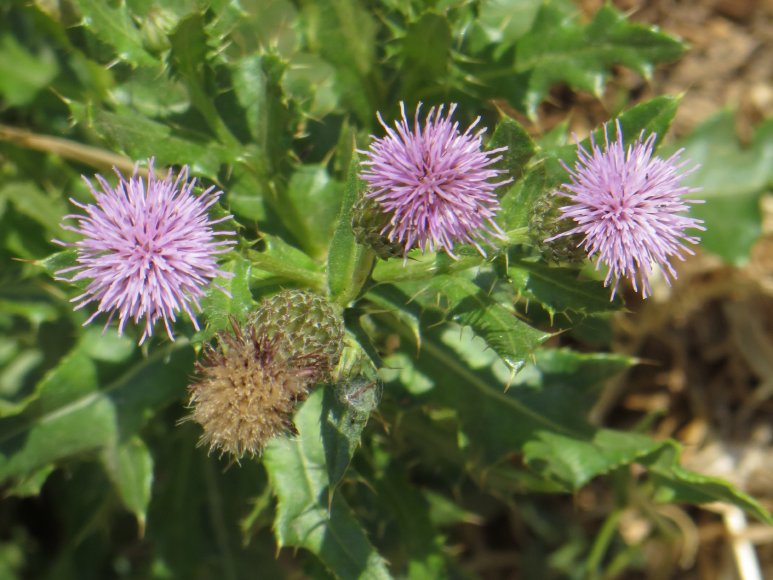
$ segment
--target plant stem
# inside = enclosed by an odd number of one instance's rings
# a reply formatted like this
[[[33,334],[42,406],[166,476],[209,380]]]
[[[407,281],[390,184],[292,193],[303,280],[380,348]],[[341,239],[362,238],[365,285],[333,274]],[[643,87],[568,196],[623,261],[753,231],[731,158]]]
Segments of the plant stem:
[[[11,127],[4,125],[0,125],[0,140],[9,142],[20,147],[55,154],[67,159],[74,160],[100,169],[105,168],[109,169],[115,167],[125,173],[133,173],[135,162],[127,157],[98,148],[82,144],[58,137],[36,134],[27,130]],[[144,170],[146,175],[148,170]]]
[[[618,525],[622,513],[620,509],[615,509],[607,518],[597,536],[587,560],[585,566],[587,574],[587,578],[592,579],[599,578],[601,562],[608,549]]]

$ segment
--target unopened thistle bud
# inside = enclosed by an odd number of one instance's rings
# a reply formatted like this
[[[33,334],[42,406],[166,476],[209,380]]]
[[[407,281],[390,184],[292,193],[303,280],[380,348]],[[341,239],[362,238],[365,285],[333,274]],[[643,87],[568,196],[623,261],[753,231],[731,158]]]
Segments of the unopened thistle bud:
[[[243,331],[232,321],[233,333],[219,332],[215,346],[206,347],[203,358],[195,365],[199,380],[189,387],[191,414],[186,420],[193,420],[201,425],[204,432],[200,439],[200,444],[209,446],[210,451],[218,450],[223,454],[230,454],[239,459],[247,453],[254,456],[261,452],[269,440],[276,436],[294,431],[292,415],[297,403],[305,399],[310,386],[320,374],[326,362],[326,358],[315,354],[288,353],[284,350],[286,338],[280,331],[271,336],[255,325]]]
[[[141,23],[140,31],[144,46],[153,54],[160,54],[168,50],[171,46],[169,39],[170,36],[178,24],[178,19],[172,11],[156,6],[151,6]]]
[[[301,290],[284,290],[275,295],[264,299],[248,322],[268,335],[277,338],[281,351],[293,353],[298,356],[306,356],[313,355],[318,357],[320,373],[318,380],[322,380],[330,374],[337,364],[343,348],[344,327],[341,317],[326,299],[310,292]]]
[[[378,257],[385,260],[392,257],[402,257],[406,252],[404,245],[398,241],[391,241],[383,232],[390,220],[389,215],[382,210],[376,201],[367,197],[361,197],[352,208],[352,230],[358,243],[373,250]]]
[[[581,263],[585,257],[585,253],[580,246],[583,237],[578,234],[555,238],[554,237],[572,228],[572,222],[565,218],[561,211],[562,201],[551,193],[542,196],[534,203],[529,216],[529,235],[533,243],[539,250],[545,260],[557,263]]]

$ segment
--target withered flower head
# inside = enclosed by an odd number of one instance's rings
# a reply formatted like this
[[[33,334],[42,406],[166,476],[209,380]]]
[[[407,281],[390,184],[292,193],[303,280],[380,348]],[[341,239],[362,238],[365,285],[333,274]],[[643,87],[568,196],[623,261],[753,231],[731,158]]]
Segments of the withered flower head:
[[[260,453],[271,438],[294,431],[292,416],[297,403],[305,399],[309,391],[319,382],[329,379],[339,360],[343,346],[344,326],[340,316],[326,299],[306,291],[286,290],[264,300],[242,330],[232,318],[233,333],[218,332],[216,345],[206,347],[202,359],[196,366],[199,381],[189,387],[191,414],[186,420],[195,420],[205,430],[199,443],[209,445],[210,449],[230,454],[239,459],[246,453],[254,456]]]
[[[306,398],[309,389],[325,371],[325,357],[312,353],[290,353],[283,348],[285,337],[280,331],[271,336],[262,328],[251,326],[243,330],[232,320],[233,333],[219,332],[215,346],[208,346],[201,361],[197,362],[196,368],[199,381],[189,387],[191,415],[185,419],[200,423],[204,431],[199,444],[209,446],[210,451],[219,450],[221,454],[230,454],[238,459],[246,454],[259,455],[269,440],[278,435],[293,432],[292,414],[297,403]]]

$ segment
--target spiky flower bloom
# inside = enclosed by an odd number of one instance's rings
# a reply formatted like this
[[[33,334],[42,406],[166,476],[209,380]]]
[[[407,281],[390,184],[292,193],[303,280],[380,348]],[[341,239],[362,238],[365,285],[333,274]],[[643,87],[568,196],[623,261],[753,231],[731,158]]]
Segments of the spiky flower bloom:
[[[100,175],[96,176],[97,186],[83,177],[97,204],[84,204],[70,200],[86,213],[65,216],[65,220],[74,220],[77,224],[64,223],[63,228],[81,235],[82,239],[73,243],[57,242],[77,249],[77,265],[56,272],[57,279],[73,282],[89,280],[84,292],[72,300],[77,310],[92,302],[98,302],[97,309],[84,325],[102,313],[108,313],[105,329],[117,313],[119,321],[118,334],[122,333],[127,320],[144,324],[140,344],[153,333],[153,325],[162,318],[169,338],[174,340],[171,325],[179,312],[184,312],[199,330],[194,310],[201,311],[200,300],[213,278],[233,276],[218,269],[217,256],[228,251],[234,241],[222,238],[235,234],[230,231],[215,231],[212,226],[230,218],[210,219],[207,213],[223,193],[211,187],[198,196],[192,194],[197,180],[188,180],[188,166],[183,167],[175,178],[171,168],[164,179],[155,177],[151,158],[147,178],[140,175],[136,166],[133,177],[127,179],[115,168],[119,182],[114,188]]]
[[[200,380],[189,387],[191,414],[184,419],[198,422],[203,428],[200,444],[209,446],[210,451],[218,450],[239,459],[247,453],[253,456],[258,455],[272,437],[294,431],[292,414],[298,402],[305,399],[311,384],[320,373],[321,357],[315,354],[293,354],[282,349],[282,335],[269,336],[261,327],[251,326],[244,332],[233,322],[233,333],[219,332],[216,346],[206,346],[203,358],[195,365]]]
[[[492,238],[505,239],[504,234],[494,220],[500,205],[494,189],[512,180],[490,181],[505,172],[493,167],[506,147],[482,151],[482,139],[485,129],[472,132],[481,118],[476,119],[462,134],[457,123],[450,120],[457,106],[453,103],[445,116],[443,106],[431,108],[423,124],[419,120],[421,104],[417,107],[412,128],[406,116],[405,107],[401,102],[402,119],[395,122],[395,129],[388,127],[379,113],[377,118],[388,134],[372,142],[368,151],[359,151],[367,157],[362,163],[366,168],[360,175],[370,188],[365,195],[375,200],[390,219],[381,231],[389,241],[401,243],[405,252],[413,248],[433,251],[442,249],[455,258],[453,251],[455,243],[472,244],[482,255],[486,255],[481,243],[492,244]]]
[[[578,234],[584,236],[581,245],[589,256],[596,259],[596,269],[605,264],[608,268],[605,285],[612,284],[612,299],[622,278],[629,278],[635,291],[640,291],[645,299],[651,294],[650,279],[653,263],[659,265],[668,284],[678,276],[670,261],[675,257],[684,261],[684,254],[695,254],[686,244],[697,244],[700,238],[684,233],[688,229],[705,230],[701,220],[687,216],[689,204],[702,202],[683,198],[698,189],[681,185],[682,179],[698,167],[685,168],[689,161],[680,161],[681,149],[665,160],[653,155],[656,135],[643,139],[644,133],[626,149],[624,145],[621,125],[617,122],[617,140],[611,143],[605,126],[605,145],[602,150],[591,137],[591,151],[578,146],[578,159],[573,170],[564,165],[572,180],[555,194],[568,196],[570,202],[561,209],[563,215],[574,220],[576,226],[547,240]]]
[[[216,347],[207,347],[203,360],[197,363],[198,382],[189,387],[191,414],[186,420],[194,420],[204,428],[201,443],[240,459],[246,453],[258,455],[272,437],[293,431],[292,415],[297,403],[305,399],[308,393],[316,384],[329,378],[341,355],[344,331],[342,319],[325,299],[306,291],[286,290],[264,300],[249,318],[244,331],[232,320],[233,333],[219,332]]]

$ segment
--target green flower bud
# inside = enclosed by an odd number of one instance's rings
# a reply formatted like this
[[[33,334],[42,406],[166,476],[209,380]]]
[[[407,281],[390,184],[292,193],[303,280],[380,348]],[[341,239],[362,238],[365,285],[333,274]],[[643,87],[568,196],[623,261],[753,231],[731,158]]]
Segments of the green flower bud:
[[[257,310],[249,319],[249,323],[267,335],[277,339],[280,350],[299,356],[319,356],[320,381],[328,377],[337,364],[343,348],[344,327],[341,316],[325,298],[304,290],[284,290],[275,295],[264,299]]]
[[[144,46],[152,53],[159,54],[169,49],[171,45],[168,37],[178,24],[179,19],[172,11],[155,6],[151,6],[141,24],[141,34]]]

